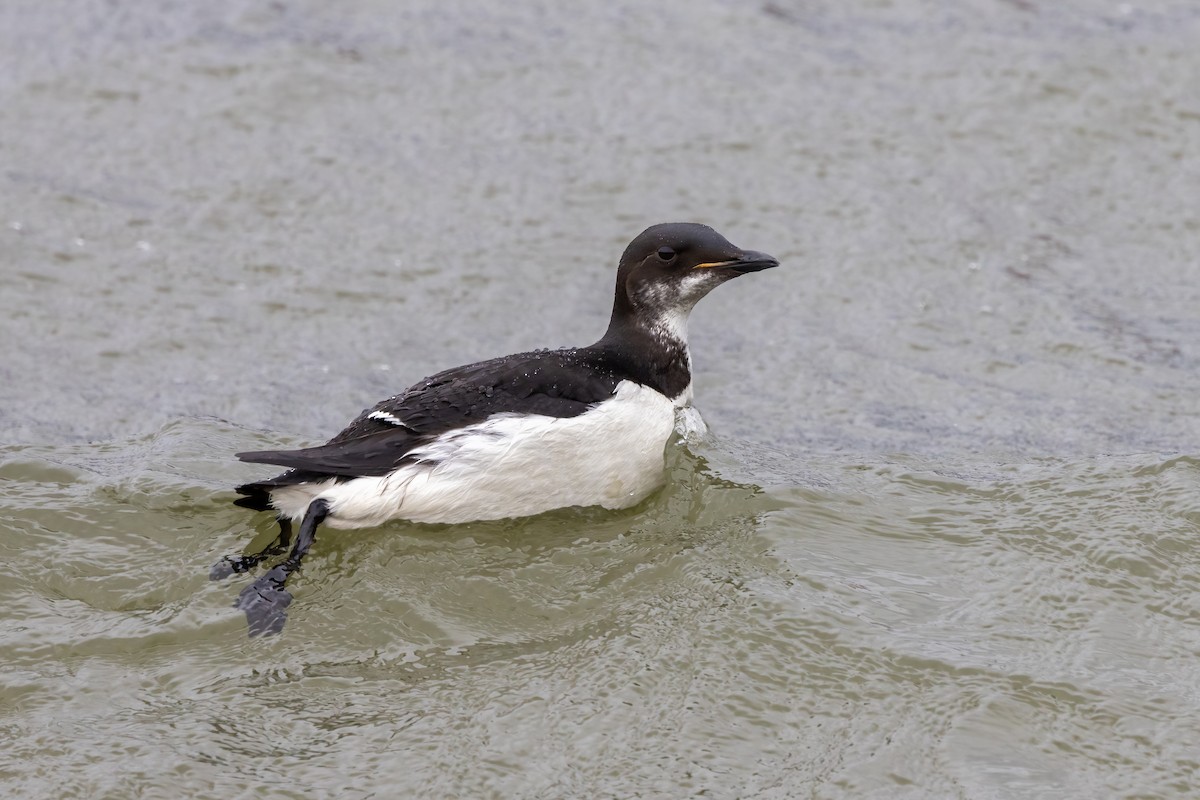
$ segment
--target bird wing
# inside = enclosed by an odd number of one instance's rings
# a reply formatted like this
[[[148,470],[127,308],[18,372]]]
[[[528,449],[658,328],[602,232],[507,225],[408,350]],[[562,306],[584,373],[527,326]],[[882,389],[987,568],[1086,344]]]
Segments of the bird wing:
[[[242,461],[273,464],[327,476],[381,476],[403,463],[411,451],[445,432],[475,424],[501,413],[512,412],[564,418],[580,415],[594,404],[610,398],[621,379],[602,351],[587,348],[518,354],[448,370],[427,379],[361,413],[348,427],[323,445],[296,450],[255,451],[236,454]]]

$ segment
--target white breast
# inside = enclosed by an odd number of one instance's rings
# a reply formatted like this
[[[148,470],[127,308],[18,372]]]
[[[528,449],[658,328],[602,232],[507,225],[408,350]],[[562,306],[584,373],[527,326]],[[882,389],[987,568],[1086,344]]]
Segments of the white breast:
[[[622,380],[612,397],[574,418],[557,418],[539,415],[498,414],[479,424],[448,433],[412,454],[420,460],[381,477],[363,477],[341,482],[329,481],[282,488],[272,493],[273,504],[284,514],[298,519],[313,498],[325,498],[332,508],[325,524],[341,528],[372,527],[394,518],[433,523],[451,523],[524,516],[564,507],[597,505],[609,508],[624,508],[639,502],[663,481],[664,447],[674,427],[675,407],[671,400],[649,388]]]

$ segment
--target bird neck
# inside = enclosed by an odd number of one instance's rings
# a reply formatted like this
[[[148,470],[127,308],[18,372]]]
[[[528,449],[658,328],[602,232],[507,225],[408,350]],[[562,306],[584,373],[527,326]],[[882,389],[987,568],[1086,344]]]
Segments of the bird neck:
[[[687,313],[654,316],[629,312],[618,306],[614,311],[605,335],[593,346],[606,352],[616,361],[632,380],[655,389],[682,406],[691,400],[691,360],[687,340]]]

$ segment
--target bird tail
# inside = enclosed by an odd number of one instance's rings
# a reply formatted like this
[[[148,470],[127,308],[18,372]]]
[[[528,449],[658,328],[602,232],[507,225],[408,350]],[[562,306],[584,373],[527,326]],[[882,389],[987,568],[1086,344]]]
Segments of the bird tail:
[[[270,479],[236,486],[234,491],[243,496],[233,501],[235,505],[257,511],[269,511],[274,510],[271,499],[272,491],[281,487],[294,485],[326,479],[332,476],[298,470],[290,470]]]
[[[262,484],[251,483],[238,486],[234,490],[243,496],[233,501],[235,505],[257,511],[268,511],[272,509],[269,489]]]

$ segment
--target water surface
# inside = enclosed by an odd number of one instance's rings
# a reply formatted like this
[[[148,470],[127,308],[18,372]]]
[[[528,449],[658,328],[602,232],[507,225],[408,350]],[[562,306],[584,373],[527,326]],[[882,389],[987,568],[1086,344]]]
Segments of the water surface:
[[[333,10],[312,2],[113,5],[87,0],[66,6],[13,2],[0,11],[0,622],[0,788],[11,797],[418,797],[1061,798],[1194,796],[1200,749],[1200,215],[1200,13],[1185,2],[734,2],[575,5],[360,2]],[[351,534],[324,533],[298,576],[285,634],[252,641],[232,601],[245,578],[208,582],[212,561],[272,537],[271,520],[231,507],[231,486],[261,473],[231,452],[321,442],[368,404],[444,367],[526,348],[589,343],[604,329],[619,250],[651,222],[700,220],[785,264],[718,290],[692,316],[698,399],[712,436],[670,448],[667,488],[627,512],[569,509],[528,520],[448,527],[397,524]]]

